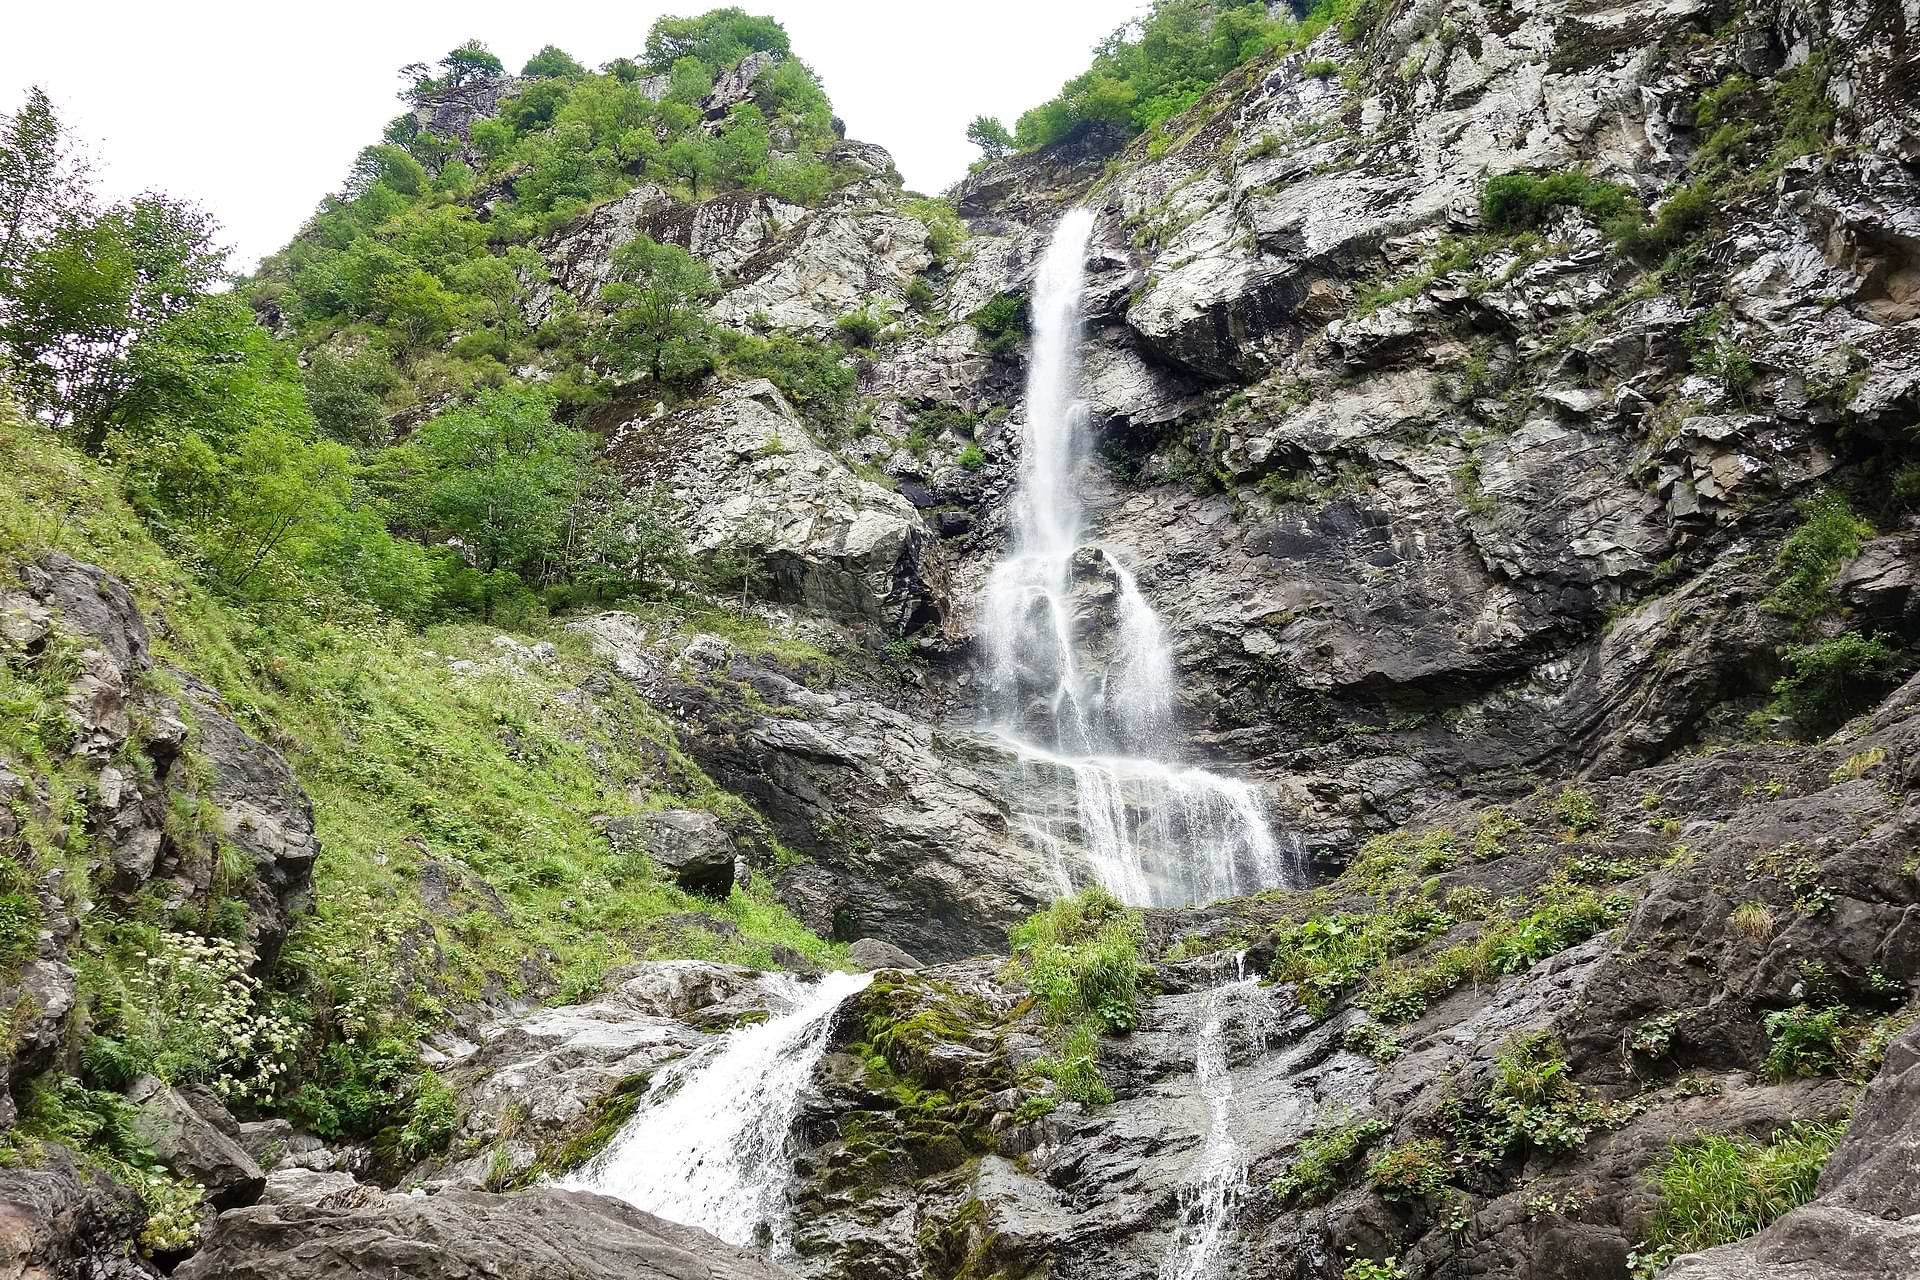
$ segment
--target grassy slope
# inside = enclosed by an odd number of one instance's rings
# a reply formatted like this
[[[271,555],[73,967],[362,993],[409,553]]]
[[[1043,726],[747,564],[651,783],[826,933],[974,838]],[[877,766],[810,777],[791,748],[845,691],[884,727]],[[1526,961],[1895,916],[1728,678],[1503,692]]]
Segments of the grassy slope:
[[[411,1035],[429,1029],[460,1004],[490,995],[577,996],[594,988],[606,966],[639,958],[689,955],[770,966],[780,945],[830,966],[844,958],[769,900],[738,891],[725,903],[696,899],[661,881],[643,857],[615,855],[593,818],[659,807],[695,807],[738,818],[746,811],[677,750],[669,725],[620,681],[589,701],[574,692],[597,665],[582,642],[557,628],[521,640],[553,639],[558,651],[551,664],[507,662],[493,642],[500,628],[450,624],[419,633],[369,619],[317,619],[303,601],[268,610],[238,610],[213,597],[154,538],[121,499],[111,473],[0,407],[0,574],[51,548],[102,566],[127,581],[153,626],[155,658],[190,670],[219,689],[249,731],[283,749],[312,798],[324,850],[316,871],[315,910],[295,929],[276,984],[300,994],[319,1038],[338,1033],[343,1009]],[[720,929],[693,928],[684,912],[714,918]],[[449,663],[465,658],[475,670],[456,675]]]

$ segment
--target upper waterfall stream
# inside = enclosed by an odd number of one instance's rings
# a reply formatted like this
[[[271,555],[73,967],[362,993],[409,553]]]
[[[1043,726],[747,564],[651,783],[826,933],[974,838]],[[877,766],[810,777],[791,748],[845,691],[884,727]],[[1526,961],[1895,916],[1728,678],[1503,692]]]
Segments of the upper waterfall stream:
[[[1085,255],[1094,215],[1077,207],[1062,216],[1036,274],[1030,307],[1033,338],[1020,475],[1010,522],[1008,550],[987,581],[980,620],[994,729],[1022,761],[1022,795],[1016,798],[1016,824],[1046,855],[1060,893],[1094,879],[1128,904],[1165,906],[1216,900],[1287,882],[1292,861],[1270,830],[1256,788],[1181,761],[1173,653],[1165,629],[1118,548],[1086,540],[1083,495],[1090,445],[1086,407],[1080,396]]]
[[[609,1146],[563,1185],[612,1195],[665,1218],[702,1229],[737,1245],[767,1244],[776,1258],[790,1253],[787,1193],[792,1173],[790,1134],[814,1070],[826,1051],[836,1010],[871,981],[873,975],[830,972],[810,986],[788,975],[766,975],[790,1006],[762,1023],[742,1026],[657,1073],[639,1110]]]

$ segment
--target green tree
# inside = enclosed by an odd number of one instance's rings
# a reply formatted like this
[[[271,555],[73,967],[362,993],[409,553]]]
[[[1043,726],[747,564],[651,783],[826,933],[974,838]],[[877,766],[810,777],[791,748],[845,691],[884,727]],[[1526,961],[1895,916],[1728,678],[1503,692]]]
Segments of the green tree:
[[[457,87],[476,80],[500,76],[504,70],[503,63],[481,42],[475,38],[458,46],[441,59],[439,65],[444,70],[443,83],[449,87]]]
[[[0,303],[12,292],[14,275],[31,249],[52,235],[56,229],[84,214],[91,206],[86,171],[44,91],[33,86],[19,112],[0,116]]]
[[[667,96],[668,101],[689,105],[697,105],[712,92],[713,75],[710,67],[697,58],[683,57],[672,63]]]
[[[129,353],[144,335],[199,302],[219,277],[224,257],[213,245],[214,223],[196,206],[149,193],[94,217],[70,220],[28,255],[18,270],[0,325],[0,343],[12,353],[15,380],[29,409],[42,417],[71,423],[89,448],[98,448],[113,410],[130,385]]]
[[[554,45],[548,44],[531,57],[523,67],[520,74],[524,77],[537,78],[557,77],[562,78],[576,78],[586,75],[586,69],[568,54]]]
[[[980,148],[987,159],[997,159],[1011,152],[1014,146],[1013,136],[997,118],[984,115],[974,117],[966,132],[967,140]]]
[[[675,140],[665,151],[661,163],[670,174],[687,182],[694,198],[698,198],[702,179],[711,177],[719,167],[720,156],[712,140],[703,133],[690,131]]]
[[[392,384],[392,366],[380,367],[365,352],[351,360],[343,360],[324,350],[314,353],[304,373],[307,402],[319,430],[333,440],[358,447],[386,444],[391,428],[379,394]]]
[[[782,56],[790,52],[789,38],[783,27],[771,17],[749,15],[737,6],[716,9],[692,18],[663,17],[655,22],[649,33],[645,48],[646,62],[656,71],[666,71],[682,58],[696,58],[711,68],[729,68],[751,52],[766,51]]]
[[[585,485],[592,438],[554,423],[552,397],[542,389],[512,385],[482,392],[473,401],[452,408],[430,420],[406,447],[415,470],[410,505],[412,520],[422,528],[441,531],[457,539],[467,561],[485,575],[508,569],[531,581],[560,553],[569,517]],[[498,592],[489,592],[481,605],[489,619]]]
[[[760,175],[768,160],[771,150],[771,139],[764,115],[754,103],[742,103],[733,108],[715,144],[717,157],[716,170],[724,180],[737,185],[746,185]]]
[[[712,327],[705,318],[701,304],[719,292],[711,272],[703,262],[676,246],[641,236],[615,250],[613,257],[614,278],[601,293],[610,310],[597,344],[604,359],[624,373],[645,367],[656,384],[688,377],[711,368],[714,351]]]
[[[568,567],[571,576],[603,600],[624,594],[657,593],[692,570],[686,542],[676,523],[679,505],[662,485],[632,486],[608,470],[594,471],[574,515]]]

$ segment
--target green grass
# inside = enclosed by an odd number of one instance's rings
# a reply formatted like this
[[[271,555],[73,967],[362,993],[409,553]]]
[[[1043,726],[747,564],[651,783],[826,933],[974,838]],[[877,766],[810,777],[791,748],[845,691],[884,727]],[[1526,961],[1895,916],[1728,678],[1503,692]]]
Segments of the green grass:
[[[1705,1135],[1673,1146],[1657,1171],[1661,1201],[1648,1238],[1634,1256],[1635,1275],[1651,1276],[1675,1256],[1747,1238],[1813,1197],[1820,1173],[1844,1131],[1844,1124],[1802,1123],[1774,1133],[1766,1143],[1743,1137]]]
[[[617,678],[588,704],[578,689],[603,669],[580,637],[540,625],[520,637],[555,641],[553,662],[508,666],[491,643],[501,628],[455,623],[420,632],[367,615],[308,617],[299,605],[245,610],[217,598],[159,546],[120,496],[112,473],[3,410],[0,414],[0,559],[11,567],[55,548],[124,578],[149,619],[156,659],[198,674],[221,693],[244,728],[283,751],[311,798],[323,852],[315,867],[313,911],[299,919],[262,998],[302,1031],[282,1088],[359,1132],[398,1113],[410,1096],[394,1064],[410,1069],[416,1039],[466,1003],[503,995],[547,1000],[591,993],[608,967],[638,959],[692,956],[770,967],[783,947],[827,967],[844,964],[843,949],[822,942],[757,886],[719,901],[695,897],[662,880],[643,854],[615,852],[596,819],[664,807],[707,808],[751,832],[757,820],[680,751],[670,723]],[[63,729],[48,658],[27,669],[0,663],[0,755],[49,779],[57,823],[74,785],[57,766]],[[118,1007],[135,945],[120,945],[118,931],[178,921],[117,920],[103,911],[90,918],[77,954],[88,1000]],[[689,620],[799,661],[828,661],[826,654],[718,614],[696,613]],[[10,936],[34,923],[23,906],[0,919]],[[31,869],[0,866],[0,896]],[[190,800],[177,820],[194,820]]]
[[[1053,1079],[1076,1100],[1097,1102],[1111,1099],[1098,1068],[1098,1036],[1103,1032],[1125,1032],[1135,1027],[1144,967],[1141,960],[1142,918],[1139,912],[1125,908],[1103,888],[1094,885],[1076,896],[1061,899],[1009,931],[1010,975],[1023,981],[1041,1008],[1056,1055],[1035,1069]]]

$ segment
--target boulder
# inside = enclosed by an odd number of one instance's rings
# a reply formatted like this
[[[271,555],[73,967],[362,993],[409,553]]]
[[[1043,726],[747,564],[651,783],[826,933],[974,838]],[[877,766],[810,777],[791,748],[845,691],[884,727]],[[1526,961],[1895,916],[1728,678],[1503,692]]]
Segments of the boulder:
[[[364,1186],[352,1174],[342,1171],[324,1171],[294,1167],[269,1172],[260,1200],[267,1204],[312,1204],[362,1192]],[[378,1194],[377,1190],[366,1188],[372,1194]]]
[[[791,1274],[750,1253],[697,1230],[661,1219],[616,1200],[585,1192],[541,1188],[513,1194],[450,1190],[434,1195],[389,1194],[362,1204],[263,1204],[222,1214],[203,1248],[174,1273],[181,1280],[486,1280],[781,1280]]]
[[[856,940],[849,948],[848,957],[855,966],[866,971],[875,971],[883,969],[899,969],[912,970],[922,968],[921,962],[899,947],[879,939],[869,937]]]
[[[202,1091],[176,1091],[154,1076],[138,1079],[127,1096],[138,1108],[134,1122],[135,1130],[167,1169],[201,1183],[214,1206],[232,1207],[253,1203],[263,1191],[267,1176],[239,1141],[239,1128],[216,1098]]]
[[[607,836],[617,849],[633,847],[643,851],[684,890],[711,897],[725,897],[734,884],[737,853],[731,836],[715,814],[694,810],[664,810],[608,822]]]

